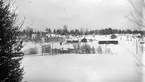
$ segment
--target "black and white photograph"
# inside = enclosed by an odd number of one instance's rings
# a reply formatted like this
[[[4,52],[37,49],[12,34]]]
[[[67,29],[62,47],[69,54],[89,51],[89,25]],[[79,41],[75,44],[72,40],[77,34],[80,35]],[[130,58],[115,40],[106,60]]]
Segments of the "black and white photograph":
[[[0,82],[145,82],[145,0],[0,0]]]

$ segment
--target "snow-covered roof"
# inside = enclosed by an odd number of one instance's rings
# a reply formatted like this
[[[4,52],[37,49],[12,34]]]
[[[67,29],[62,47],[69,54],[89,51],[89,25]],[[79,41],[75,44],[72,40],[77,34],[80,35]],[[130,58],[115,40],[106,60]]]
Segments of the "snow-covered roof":
[[[56,49],[54,48],[59,49],[66,49],[70,48],[70,49],[74,48],[72,44],[66,44],[60,45],[60,43],[53,43],[53,49]],[[52,45],[51,44],[51,46],[52,46]]]

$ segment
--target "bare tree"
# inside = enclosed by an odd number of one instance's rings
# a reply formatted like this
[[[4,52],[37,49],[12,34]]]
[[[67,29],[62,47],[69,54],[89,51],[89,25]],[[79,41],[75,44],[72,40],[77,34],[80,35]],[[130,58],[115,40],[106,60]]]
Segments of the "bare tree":
[[[144,23],[145,19],[144,15],[145,5],[145,1],[143,0],[128,0],[131,5],[133,9],[132,13],[131,11],[130,13],[131,17],[126,17],[133,22],[138,25],[139,28],[137,29],[141,30],[145,28],[145,21]]]
[[[144,16],[145,12],[145,0],[128,0],[132,6],[134,10],[135,11],[130,13],[131,17],[128,17],[128,19],[132,21],[140,27],[137,29],[141,30],[145,29],[145,14]],[[143,52],[144,48],[144,47],[145,46],[141,45],[136,44],[136,50],[137,54],[136,57],[138,61],[139,61],[142,66],[145,66],[145,63],[143,61],[145,58],[145,56],[143,54],[144,50]],[[140,40],[143,40],[144,38],[144,34],[142,31],[141,34]],[[137,53],[140,52],[142,53]],[[140,54],[142,55],[139,55]]]

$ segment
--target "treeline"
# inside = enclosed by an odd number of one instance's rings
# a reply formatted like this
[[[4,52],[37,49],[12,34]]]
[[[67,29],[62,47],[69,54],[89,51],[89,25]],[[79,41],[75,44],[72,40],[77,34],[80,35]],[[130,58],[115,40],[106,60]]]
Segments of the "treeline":
[[[46,34],[50,34],[65,35],[75,35],[73,36],[78,35],[91,35],[92,34],[101,35],[116,34],[142,34],[142,36],[145,32],[145,31],[131,30],[129,29],[125,30],[115,29],[109,28],[97,30],[89,30],[91,31],[85,30],[81,30],[83,29],[77,30],[79,29],[68,30],[66,26],[65,25],[63,29],[53,29],[53,30],[49,28],[46,28],[45,31],[38,31],[40,30],[36,31],[31,28],[27,28],[22,31],[21,34],[24,34],[30,37],[33,35],[31,34],[36,34],[40,35],[41,33],[41,37],[42,36]]]
[[[49,28],[46,28],[45,31],[41,31],[37,30],[37,31],[32,28],[30,28],[30,27],[23,30],[22,30],[20,34],[21,34],[20,36],[24,41],[28,41],[41,42],[43,37],[44,40],[42,41],[49,42],[53,40],[54,41],[63,41],[64,39],[65,38],[58,37],[54,36],[56,37],[50,37],[54,35],[51,34],[60,35],[67,35],[65,36],[70,35],[76,36],[81,35],[103,35],[114,34],[112,35],[117,34],[142,34],[142,36],[145,32],[145,31],[131,30],[130,29],[126,30],[115,29],[109,28],[97,30],[92,30],[88,31],[86,28],[85,30],[83,29],[77,30],[79,29],[69,30],[68,31],[67,26],[63,26],[65,27],[61,29],[53,29],[53,30]],[[46,35],[47,34],[49,35]]]

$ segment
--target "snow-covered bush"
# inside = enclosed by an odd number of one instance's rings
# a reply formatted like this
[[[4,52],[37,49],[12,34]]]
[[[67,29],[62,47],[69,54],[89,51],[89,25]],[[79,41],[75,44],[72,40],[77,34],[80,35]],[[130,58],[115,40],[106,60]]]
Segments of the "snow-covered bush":
[[[138,50],[139,54],[143,54],[144,50],[144,45],[140,44],[139,46],[138,44]]]
[[[83,54],[87,54],[91,53],[92,49],[90,45],[86,44],[83,44],[81,47],[81,51]]]
[[[27,55],[28,54],[29,55],[38,54],[38,49],[36,48],[32,48],[28,49]]]
[[[92,49],[92,53],[95,54],[95,51],[96,53],[94,46]]]
[[[105,53],[109,54],[113,54],[110,48],[107,48],[107,52]]]
[[[78,42],[77,44],[73,44],[75,54],[76,53],[80,53],[80,44]]]
[[[51,46],[49,45],[42,45],[41,48],[42,49],[42,53],[50,53],[51,51]]]
[[[111,39],[116,39],[118,37],[114,34],[112,34],[111,37]]]
[[[102,47],[100,45],[97,49],[97,53],[100,54],[104,53],[103,52]]]
[[[88,54],[93,53],[94,55],[95,51],[95,48],[90,46],[90,45],[85,43],[83,44],[79,43],[81,44],[75,44],[73,45],[74,49],[74,53],[84,54]]]

